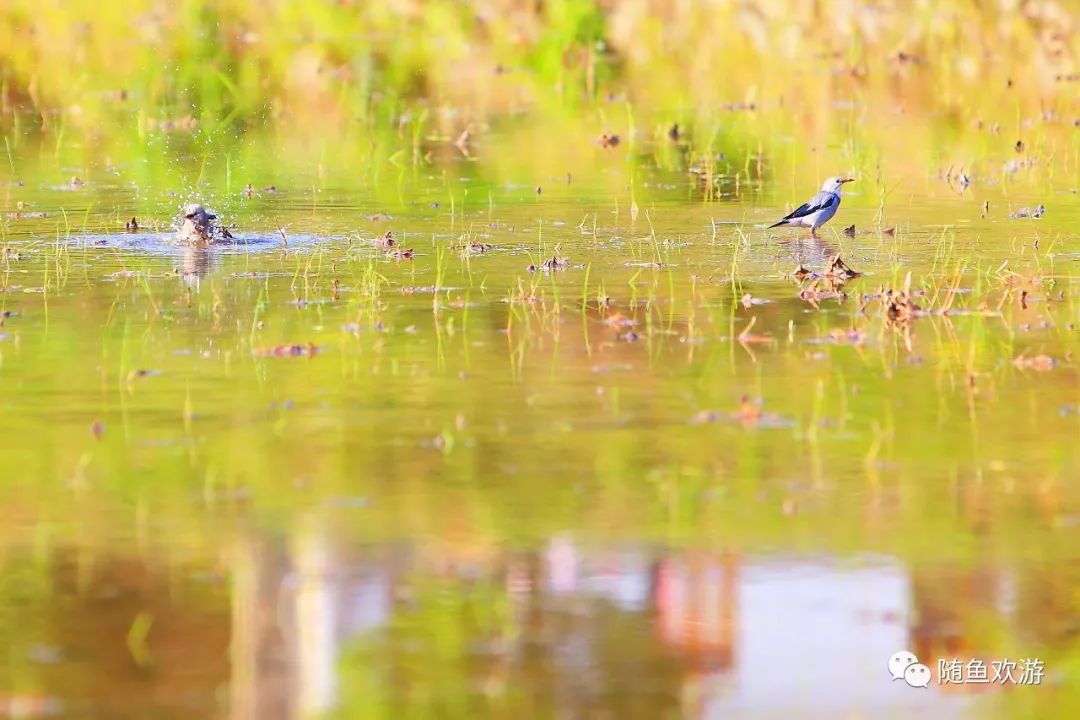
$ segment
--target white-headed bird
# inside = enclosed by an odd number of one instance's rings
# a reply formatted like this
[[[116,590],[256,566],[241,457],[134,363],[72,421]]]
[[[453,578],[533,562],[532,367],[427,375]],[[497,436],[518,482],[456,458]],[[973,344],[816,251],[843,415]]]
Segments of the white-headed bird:
[[[779,221],[768,227],[773,228],[783,226],[806,227],[810,228],[811,234],[816,236],[816,230],[830,220],[838,210],[842,196],[842,185],[851,182],[853,178],[838,177],[831,177],[825,181],[820,192]]]

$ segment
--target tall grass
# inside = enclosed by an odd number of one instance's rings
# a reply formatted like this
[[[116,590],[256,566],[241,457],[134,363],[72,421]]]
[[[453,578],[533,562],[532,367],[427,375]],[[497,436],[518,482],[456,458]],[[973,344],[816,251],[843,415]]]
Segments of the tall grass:
[[[577,107],[625,94],[637,103],[698,122],[724,103],[782,104],[796,114],[829,103],[839,94],[888,96],[901,105],[976,114],[996,108],[1008,81],[1018,104],[1045,102],[1068,91],[1080,46],[1079,20],[1066,0],[968,2],[964,0],[884,0],[872,4],[807,0],[668,2],[657,0],[426,0],[307,2],[292,0],[221,0],[217,2],[145,0],[93,3],[83,0],[9,0],[0,7],[0,60],[4,122],[10,124],[17,108],[32,108],[46,125],[61,116],[87,125],[191,116],[208,128],[272,123],[364,123],[405,102],[422,99],[476,118],[488,118],[530,107]]]
[[[867,8],[862,3],[801,0],[677,2],[653,0],[398,0],[389,3],[222,0],[215,3],[126,0],[113,4],[12,0],[0,6],[0,122],[11,179],[25,180],[36,172],[62,182],[75,172],[92,181],[120,176],[141,188],[232,189],[233,177],[269,185],[284,177],[303,178],[314,188],[342,182],[370,188],[375,206],[399,204],[418,167],[463,159],[452,143],[466,129],[483,164],[460,162],[453,172],[513,183],[574,177],[605,184],[619,198],[640,165],[699,173],[698,197],[712,202],[769,177],[779,197],[792,198],[825,176],[847,171],[861,177],[856,193],[879,201],[879,225],[898,221],[883,211],[886,193],[894,205],[928,176],[955,173],[995,181],[1021,169],[1058,184],[1080,181],[1079,20],[1067,1],[882,0]],[[623,140],[614,150],[594,145],[601,133],[618,134]],[[603,172],[624,162],[628,174]],[[461,195],[464,205],[484,202]]]

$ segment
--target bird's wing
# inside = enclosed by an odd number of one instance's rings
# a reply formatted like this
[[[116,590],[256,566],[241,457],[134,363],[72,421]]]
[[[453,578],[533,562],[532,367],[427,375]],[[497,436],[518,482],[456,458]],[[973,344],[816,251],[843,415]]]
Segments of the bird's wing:
[[[839,201],[839,197],[833,193],[822,191],[815,195],[815,196],[783,218],[783,220],[787,220],[798,219],[835,205]]]

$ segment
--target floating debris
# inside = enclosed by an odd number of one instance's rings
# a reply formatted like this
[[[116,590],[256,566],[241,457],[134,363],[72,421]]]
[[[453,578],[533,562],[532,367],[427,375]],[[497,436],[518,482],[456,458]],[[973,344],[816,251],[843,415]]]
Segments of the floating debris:
[[[614,327],[628,327],[636,324],[636,320],[628,317],[617,311],[610,314],[603,320],[604,324]]]
[[[547,272],[566,269],[570,264],[569,260],[562,257],[554,256],[543,261],[538,268],[535,264],[530,264],[527,268],[529,272],[536,272],[540,270]]]
[[[848,296],[842,289],[847,281],[861,275],[846,264],[838,254],[830,260],[828,268],[824,273],[811,271],[800,264],[792,274],[793,278],[801,282],[809,280],[811,285],[800,290],[798,294],[799,299],[806,301],[815,309],[820,309],[820,302],[826,299],[835,299],[841,303],[845,302]]]
[[[197,128],[198,124],[198,120],[190,115],[175,119],[150,119],[148,123],[149,129],[165,132],[181,132],[185,131],[190,132]]]
[[[55,717],[65,713],[64,701],[51,696],[27,694],[12,694],[0,696],[0,717],[11,718]]]
[[[428,286],[402,286],[401,291],[402,295],[427,294],[437,293],[441,290],[448,290],[453,288],[451,288],[430,285]]]
[[[242,192],[245,197],[252,198],[261,193],[264,194],[279,194],[280,192],[275,185],[270,185],[258,190],[249,182],[245,187]]]
[[[868,338],[866,333],[856,328],[845,330],[838,328],[833,328],[825,337],[808,340],[808,342],[815,343],[826,343],[838,345],[846,345],[861,346],[865,344]]]
[[[453,144],[466,158],[470,157],[470,143],[472,135],[470,129],[465,128]]]
[[[671,142],[676,143],[680,140],[681,135],[680,130],[678,123],[673,123],[669,129],[667,133],[667,137]]]
[[[1054,369],[1060,363],[1049,355],[1042,354],[1029,357],[1021,355],[1013,360],[1013,365],[1018,368],[1023,369],[1029,369],[1041,372],[1046,372]]]
[[[910,272],[906,279],[904,289],[900,290],[889,289],[882,292],[881,299],[884,306],[888,322],[895,325],[903,325],[908,323],[921,312],[921,308],[915,303],[910,290]]]
[[[745,293],[740,299],[740,303],[743,307],[748,309],[753,306],[766,304],[770,302],[770,300],[763,298],[759,298],[753,297],[751,293]]]
[[[454,247],[464,254],[481,254],[493,248],[493,245],[479,241],[470,241],[456,246]]]
[[[125,230],[130,233],[134,233],[138,232],[140,228],[137,220],[135,216],[132,216],[125,224]]]
[[[252,351],[254,355],[262,357],[312,357],[320,352],[320,348],[312,343],[306,345],[296,344],[287,344],[277,345],[266,348],[257,348]]]
[[[826,275],[835,279],[841,279],[846,280],[858,277],[862,274],[854,270],[843,261],[840,255],[836,255],[831,260],[829,264],[829,268]]]
[[[897,51],[889,57],[889,60],[899,65],[908,64],[922,64],[922,57],[903,51]]]
[[[126,380],[128,384],[132,383],[134,380],[144,378],[161,375],[161,371],[150,369],[134,369],[129,372]]]
[[[608,149],[616,147],[620,144],[620,139],[619,135],[615,134],[603,133],[596,142],[601,148]]]
[[[690,419],[690,423],[696,425],[710,424],[725,421],[732,421],[740,423],[746,428],[767,427],[778,428],[789,427],[793,424],[792,421],[780,415],[762,410],[762,400],[756,401],[747,395],[740,397],[738,409],[728,412],[721,412],[710,410],[702,410],[698,412]]]
[[[813,281],[826,280],[835,288],[842,285],[851,279],[862,276],[860,272],[854,270],[843,261],[840,255],[836,255],[830,258],[827,269],[824,273],[812,271],[800,263],[790,276],[800,281],[808,279]]]
[[[716,422],[722,419],[722,415],[716,411],[706,410],[702,410],[695,414],[691,420],[691,424],[707,424]]]
[[[393,231],[388,230],[385,234],[375,239],[374,243],[377,247],[384,248],[392,248],[397,247],[398,244],[394,236]]]
[[[846,236],[850,237],[854,237],[856,234],[856,227],[854,224],[847,227],[843,231]]]
[[[749,396],[741,396],[739,409],[734,413],[734,417],[745,425],[754,426],[760,422],[762,416],[762,412],[760,406],[752,401]]]
[[[838,288],[841,284],[831,278],[823,277],[813,281],[809,287],[800,291],[798,295],[799,299],[807,302],[815,309],[820,309],[820,302],[827,299],[835,299],[841,303],[845,302],[848,295]]]
[[[398,260],[408,259],[412,259],[414,255],[414,251],[413,248],[403,249],[399,248],[395,248],[387,252],[387,258]]]
[[[1045,213],[1045,206],[1040,204],[1033,209],[1028,207],[1023,207],[1016,211],[1017,212],[1010,213],[1010,218],[1017,219],[1029,218],[1032,219],[1040,219]]]
[[[690,419],[690,423],[696,425],[710,424],[720,422],[738,422],[748,429],[755,428],[791,428],[794,424],[792,420],[778,414],[765,411],[761,400],[756,401],[747,395],[740,397],[738,408],[734,411],[722,412],[711,410],[702,410],[698,412]]]

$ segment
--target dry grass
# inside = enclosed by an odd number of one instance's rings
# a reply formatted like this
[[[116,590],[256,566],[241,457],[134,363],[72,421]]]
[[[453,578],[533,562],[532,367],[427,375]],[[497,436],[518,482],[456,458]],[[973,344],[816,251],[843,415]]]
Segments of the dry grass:
[[[886,97],[909,112],[919,109],[994,115],[1001,98],[986,87],[1004,88],[1010,79],[1018,101],[1053,109],[1056,97],[1076,87],[1079,22],[1064,0],[986,2],[882,0],[876,3],[781,0],[766,2],[663,2],[656,0],[555,0],[543,4],[512,0],[303,3],[286,1],[226,0],[213,4],[144,0],[110,3],[10,0],[0,11],[0,66],[3,70],[3,110],[7,123],[17,107],[33,107],[47,123],[59,116],[103,126],[133,114],[143,123],[194,119],[204,123],[286,121],[348,122],[369,116],[381,105],[423,98],[469,118],[490,118],[526,108],[576,106],[626,95],[638,105],[681,114],[703,125],[725,104],[783,104],[812,129],[819,116],[813,110],[850,94]]]

